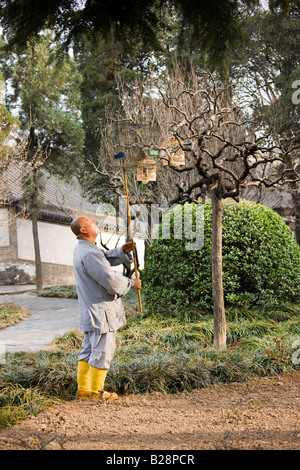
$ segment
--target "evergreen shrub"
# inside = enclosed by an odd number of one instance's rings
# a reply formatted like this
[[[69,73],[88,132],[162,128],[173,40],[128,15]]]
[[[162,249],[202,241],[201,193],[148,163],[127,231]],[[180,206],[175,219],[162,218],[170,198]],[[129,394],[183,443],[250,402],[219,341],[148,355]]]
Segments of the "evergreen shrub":
[[[287,302],[300,302],[300,249],[292,232],[281,217],[271,209],[260,204],[244,200],[237,203],[232,200],[225,200],[223,214],[223,281],[225,306],[277,305]],[[185,312],[211,311],[212,301],[211,251],[212,229],[212,212],[211,201],[206,201],[204,208],[204,242],[202,248],[197,250],[187,250],[186,246],[191,240],[185,238],[184,223],[182,230],[182,238],[174,237],[174,228],[179,226],[176,221],[178,217],[184,221],[184,211],[188,210],[192,212],[192,227],[194,232],[196,225],[196,204],[179,205],[171,210],[160,225],[157,235],[148,250],[146,263],[142,273],[143,285],[143,298],[149,309],[161,313],[175,315]],[[163,232],[166,228],[170,223],[170,237],[166,238]]]

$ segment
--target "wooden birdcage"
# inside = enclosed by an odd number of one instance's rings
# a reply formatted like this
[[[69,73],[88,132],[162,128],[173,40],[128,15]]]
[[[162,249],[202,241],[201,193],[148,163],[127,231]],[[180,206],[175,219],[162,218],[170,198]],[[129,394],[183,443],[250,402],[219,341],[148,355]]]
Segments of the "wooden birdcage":
[[[143,184],[147,184],[150,181],[156,181],[156,162],[154,158],[152,157],[158,155],[158,151],[153,151],[149,150],[147,155],[144,154],[144,158],[143,158],[138,161],[137,172],[137,181],[141,181]]]
[[[161,152],[161,156],[163,164],[163,166],[169,165],[169,164],[176,167],[179,166],[184,166],[185,164],[185,155],[183,150],[179,143],[174,137],[170,136],[169,140],[167,142],[163,142],[161,146],[164,148]]]

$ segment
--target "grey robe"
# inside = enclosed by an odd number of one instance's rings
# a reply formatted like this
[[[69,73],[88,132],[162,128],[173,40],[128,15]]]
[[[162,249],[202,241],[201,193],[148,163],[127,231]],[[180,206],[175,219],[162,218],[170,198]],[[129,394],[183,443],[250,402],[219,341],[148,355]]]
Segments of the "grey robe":
[[[84,240],[79,240],[77,245],[74,250],[73,261],[74,270],[79,306],[79,317],[80,329],[83,331],[95,331],[102,334],[108,331],[115,331],[122,326],[126,324],[126,319],[121,297],[125,295],[129,290],[131,286],[131,281],[120,273],[113,270],[111,266],[115,266],[123,263],[127,264],[132,261],[131,256],[124,253],[121,247],[116,248],[105,252],[91,242]]]

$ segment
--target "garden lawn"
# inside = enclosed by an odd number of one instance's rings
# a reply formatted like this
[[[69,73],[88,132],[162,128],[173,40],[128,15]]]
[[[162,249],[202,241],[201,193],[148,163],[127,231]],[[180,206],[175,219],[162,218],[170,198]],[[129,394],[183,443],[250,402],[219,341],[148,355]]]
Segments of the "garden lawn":
[[[132,394],[158,391],[166,393],[175,393],[179,391],[198,389],[209,385],[245,381],[254,377],[269,376],[300,369],[297,358],[297,343],[300,331],[300,307],[291,305],[267,309],[227,309],[227,349],[223,351],[216,350],[213,346],[213,317],[208,314],[199,315],[197,320],[187,320],[185,314],[181,319],[164,317],[160,315],[132,313],[132,305],[125,302],[125,306],[130,312],[127,317],[127,325],[118,331],[116,353],[106,381],[107,389],[116,391],[120,394]],[[82,332],[71,331],[61,337],[56,338],[49,350],[32,353],[8,353],[0,366],[0,407],[0,425],[8,426],[30,414],[36,414],[58,400],[74,400],[76,390],[77,356],[82,339]]]

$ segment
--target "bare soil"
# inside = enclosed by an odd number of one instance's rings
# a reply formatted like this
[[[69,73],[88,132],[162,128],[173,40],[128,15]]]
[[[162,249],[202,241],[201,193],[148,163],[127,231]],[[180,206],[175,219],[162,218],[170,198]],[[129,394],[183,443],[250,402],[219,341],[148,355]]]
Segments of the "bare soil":
[[[267,450],[300,450],[300,424],[299,420],[300,400],[299,390],[300,378],[300,371],[266,378],[255,378],[244,383],[234,383],[209,387],[202,389],[170,395],[159,393],[121,396],[117,401],[102,404],[76,400],[58,405],[35,417],[30,418],[11,428],[1,428],[0,433],[0,450],[7,450],[54,450],[58,449],[75,450]]]

